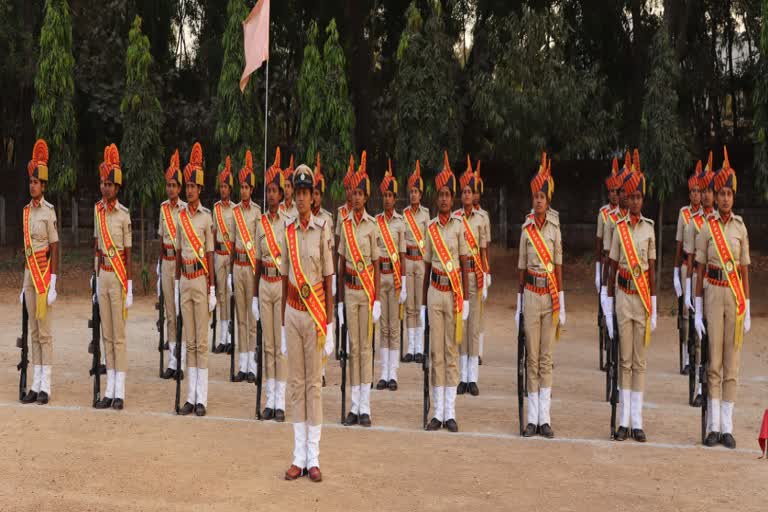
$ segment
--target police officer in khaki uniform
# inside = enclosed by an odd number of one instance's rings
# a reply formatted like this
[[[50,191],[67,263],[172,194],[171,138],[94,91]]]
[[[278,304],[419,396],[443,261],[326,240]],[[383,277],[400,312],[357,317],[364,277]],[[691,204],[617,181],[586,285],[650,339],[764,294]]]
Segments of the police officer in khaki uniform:
[[[701,207],[693,216],[693,221],[686,226],[684,233],[683,253],[687,254],[688,261],[687,266],[691,270],[685,282],[685,305],[689,312],[694,312],[694,304],[693,293],[695,292],[698,280],[697,274],[698,264],[695,260],[696,239],[699,237],[708,216],[714,212],[714,191],[711,184],[715,174],[712,169],[713,165],[712,161],[713,155],[710,150],[708,162],[703,171],[699,173],[697,177],[701,198]],[[691,368],[699,378],[701,365],[701,339],[696,333],[695,361],[691,362]],[[703,403],[701,383],[699,379],[692,407],[701,407]],[[705,278],[704,283],[705,290],[708,284]]]
[[[708,216],[700,234],[696,239],[697,280],[695,306],[695,325],[700,337],[707,333],[709,358],[707,372],[709,392],[708,401],[708,434],[704,442],[705,446],[715,446],[718,442],[733,450],[737,446],[733,433],[733,411],[736,400],[741,352],[743,337],[751,328],[749,268],[750,262],[748,231],[742,218],[732,211],[737,187],[735,171],[730,167],[727,151],[724,147],[724,162],[721,170],[716,173],[709,185],[715,192],[717,199],[717,210]],[[704,325],[704,316],[708,323]]]
[[[321,219],[329,232],[329,235],[332,241],[332,250],[335,251],[335,240],[332,232],[334,228],[334,220],[332,214],[321,206],[326,187],[326,182],[322,172],[320,157],[320,152],[316,156],[316,162],[313,177],[312,206],[312,213],[314,217]],[[334,268],[334,273],[332,281],[332,292],[334,299],[336,294],[336,277]],[[322,384],[324,388],[326,384],[325,369],[323,366]],[[334,256],[334,266],[335,264],[336,252],[333,252]]]
[[[103,398],[94,404],[94,408],[103,409],[110,408],[123,409],[125,397],[125,379],[127,368],[125,325],[128,310],[132,304],[131,254],[132,236],[130,213],[128,209],[117,201],[117,195],[123,183],[118,148],[113,144],[105,149],[105,158],[99,168],[103,198],[96,206],[96,214],[99,256],[99,270],[97,282],[97,293],[100,313],[102,334],[106,351],[107,385]]]
[[[424,184],[421,174],[420,163],[417,159],[414,170],[408,178],[409,207],[403,210],[406,250],[404,263],[406,276],[406,289],[413,291],[407,296],[406,305],[406,321],[408,345],[403,361],[420,363],[423,361],[424,335],[426,308],[421,291],[424,287],[425,275],[424,251],[427,241],[427,226],[430,220],[429,209],[421,205],[424,188]]]
[[[467,323],[464,327],[464,334],[460,347],[460,382],[457,389],[457,394],[463,395],[468,391],[473,396],[477,396],[479,392],[478,382],[479,376],[479,348],[482,329],[481,317],[483,310],[483,303],[487,297],[487,290],[485,276],[485,263],[487,259],[487,216],[473,207],[474,194],[478,184],[469,156],[467,156],[467,168],[460,178],[461,200],[462,208],[453,213],[463,222],[466,241],[470,254],[466,267],[468,286],[468,295],[471,307]]]
[[[294,171],[294,158],[293,154],[290,158],[289,166],[283,170],[285,183],[284,198],[280,205],[280,211],[285,214],[290,218],[295,218],[298,213],[293,198],[294,191],[293,189],[292,178]]]
[[[179,292],[180,300],[179,305],[184,326],[183,334],[186,338],[188,364],[187,373],[188,395],[186,402],[179,412],[182,416],[194,412],[198,416],[205,416],[207,407],[208,387],[208,330],[211,312],[216,308],[216,301],[213,253],[214,249],[211,212],[200,204],[200,194],[204,186],[203,155],[200,143],[194,143],[189,160],[184,172],[187,207],[179,213],[180,227],[177,236],[177,245],[180,249],[177,255],[176,288]]]
[[[618,191],[620,184],[616,178],[618,171],[618,160],[614,156],[610,175],[606,178],[605,183],[609,202],[601,207],[598,212],[597,217],[596,247],[595,266],[595,283],[598,295],[600,294],[603,276],[603,268],[605,264],[603,239],[606,223],[610,221],[608,213],[616,209],[618,205]]]
[[[231,348],[231,337],[229,329],[229,322],[231,321],[230,298],[233,292],[232,267],[232,254],[234,250],[233,242],[235,230],[233,211],[234,204],[230,198],[234,187],[234,180],[231,168],[231,158],[227,156],[225,162],[225,166],[218,177],[217,183],[221,199],[213,205],[213,232],[215,247],[215,253],[214,257],[219,328],[219,343],[212,352],[217,353],[228,353]]]
[[[250,149],[246,153],[245,165],[239,174],[241,202],[234,207],[235,231],[235,254],[233,274],[236,314],[238,331],[237,338],[237,346],[239,365],[239,371],[234,377],[234,382],[243,382],[254,383],[256,379],[257,365],[255,354],[259,309],[253,307],[255,294],[256,248],[256,230],[261,217],[261,209],[252,199],[252,194],[255,188],[255,176]],[[242,219],[242,223],[237,219]]]
[[[261,320],[262,326],[264,353],[264,368],[266,376],[266,406],[262,414],[262,419],[281,422],[285,421],[285,397],[288,368],[286,359],[280,348],[283,292],[282,277],[280,272],[281,262],[288,257],[283,252],[285,229],[288,217],[278,209],[283,196],[284,179],[280,163],[280,150],[278,146],[274,163],[265,173],[266,198],[268,211],[261,216],[256,227],[256,294],[253,314]]]
[[[159,257],[156,272],[158,276],[157,289],[158,298],[163,294],[166,325],[166,339],[169,347],[168,366],[162,375],[163,379],[175,378],[177,371],[182,373],[179,378],[183,378],[183,371],[186,361],[186,347],[182,346],[182,362],[179,367],[176,357],[176,339],[177,317],[174,313],[176,300],[174,292],[174,283],[176,278],[177,244],[179,225],[179,211],[186,207],[186,203],[179,199],[183,180],[178,149],[171,157],[169,168],[165,171],[166,191],[168,199],[161,204],[160,209],[158,227],[158,234],[161,240]]]
[[[379,252],[377,239],[379,235],[376,220],[367,213],[366,205],[370,192],[370,180],[366,172],[366,151],[361,156],[361,164],[351,181],[353,192],[353,209],[341,229],[341,239],[337,250],[340,256],[338,271],[338,315],[341,322],[347,321],[350,373],[352,405],[344,424],[348,426],[358,424],[365,427],[371,427],[370,390],[373,378],[372,359],[373,329],[381,314]]]
[[[623,184],[630,175],[632,165],[629,150],[625,155],[625,162],[623,167],[612,179],[612,186],[616,187],[618,191],[618,202],[615,208],[608,212],[608,218],[604,225],[602,241],[603,241],[603,259],[604,263],[601,269],[603,275],[600,296],[600,301],[605,311],[605,299],[607,298],[608,280],[610,267],[609,256],[613,235],[617,222],[628,214],[627,203],[627,198],[623,188]]]
[[[331,293],[333,268],[332,242],[329,229],[310,213],[313,182],[312,170],[301,164],[293,176],[296,195],[297,218],[290,221],[282,245],[281,273],[283,280],[283,327],[281,337],[281,352],[288,357],[290,410],[294,428],[294,460],[285,474],[285,480],[295,480],[306,473],[314,483],[323,479],[319,466],[319,448],[322,426],[321,372],[325,361],[334,349],[333,297]]]
[[[394,210],[398,191],[398,183],[392,171],[391,161],[389,161],[388,168],[380,185],[384,211],[375,217],[379,229],[378,244],[379,259],[382,309],[380,324],[380,348],[381,376],[376,385],[377,390],[397,390],[397,371],[400,359],[400,339],[401,315],[408,293],[403,262],[406,249],[405,240],[405,228],[403,216]]]
[[[339,245],[343,223],[352,211],[352,195],[351,180],[354,175],[356,170],[355,165],[354,156],[350,154],[350,161],[348,169],[342,181],[345,192],[346,203],[338,207],[335,223],[334,232],[334,270],[338,273],[338,264],[337,260],[341,257],[336,250]],[[333,289],[335,298],[336,292],[336,279],[334,279]]]
[[[621,406],[619,427],[614,440],[623,441],[628,437],[631,418],[631,435],[637,442],[646,442],[642,412],[647,362],[646,355],[652,331],[656,329],[657,313],[655,282],[655,262],[656,254],[654,222],[642,215],[642,207],[646,190],[646,180],[640,168],[639,155],[635,149],[632,169],[628,178],[624,181],[623,188],[629,206],[629,214],[617,223],[613,233],[609,257],[611,266],[608,283],[608,297],[605,302],[604,309],[609,336],[613,337],[614,329],[618,327],[620,339],[620,398]],[[613,318],[614,308],[614,297],[618,326],[614,326]]]
[[[518,267],[519,273],[519,290],[517,299],[516,324],[519,330],[521,301],[524,314],[524,328],[526,337],[528,404],[528,422],[523,432],[523,437],[532,437],[537,433],[546,438],[554,438],[550,417],[554,344],[559,337],[560,329],[565,323],[566,315],[562,273],[562,241],[559,218],[551,213],[550,206],[555,184],[551,175],[551,164],[544,153],[540,168],[530,181],[534,213],[527,216],[522,228],[519,249]]]
[[[40,138],[34,145],[31,159],[27,167],[31,200],[23,209],[23,238],[25,250],[25,266],[22,291],[20,298],[28,313],[29,336],[33,369],[33,381],[31,387],[21,399],[24,404],[34,403],[47,404],[50,398],[53,357],[53,342],[49,307],[53,305],[57,298],[56,285],[58,270],[58,239],[56,214],[53,205],[45,200],[44,195],[49,176],[48,161],[49,156],[47,144]]]
[[[443,427],[452,432],[458,432],[455,411],[455,399],[459,382],[458,355],[464,324],[470,314],[469,289],[466,270],[469,254],[462,221],[451,213],[456,190],[456,180],[445,152],[443,169],[435,178],[437,194],[438,216],[430,221],[425,232],[425,249],[424,253],[425,275],[429,276],[424,282],[422,290],[424,304],[429,306],[431,380],[433,417],[427,427],[428,431],[435,431]]]
[[[475,171],[475,180],[477,180],[477,185],[473,193],[473,209],[483,215],[487,243],[489,249],[492,239],[492,233],[490,221],[490,214],[480,206],[480,202],[481,196],[484,192],[484,183],[480,172],[481,162],[478,160]],[[485,328],[485,310],[483,307],[480,312],[480,327],[478,357],[478,365],[482,365],[482,359],[484,346]],[[484,281],[486,292],[483,296],[483,302],[487,301],[487,292],[490,288],[492,282],[490,264],[490,249],[485,252],[484,265],[485,272]]]

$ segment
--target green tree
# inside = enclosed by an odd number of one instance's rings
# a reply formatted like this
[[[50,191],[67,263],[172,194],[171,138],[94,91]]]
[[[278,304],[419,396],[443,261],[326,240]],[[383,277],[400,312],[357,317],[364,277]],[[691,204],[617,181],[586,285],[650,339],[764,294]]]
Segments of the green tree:
[[[149,40],[141,31],[142,19],[136,15],[129,33],[129,44],[126,54],[126,80],[125,91],[120,107],[123,118],[123,135],[121,145],[121,161],[127,176],[127,199],[132,206],[140,206],[142,281],[146,290],[148,283],[148,274],[146,262],[146,243],[145,212],[155,200],[162,196],[163,188],[163,175],[162,145],[160,137],[163,121],[163,111],[150,75],[152,66],[152,59]]]
[[[647,171],[651,191],[659,202],[657,225],[657,280],[659,279],[662,266],[662,221],[665,202],[675,190],[676,186],[681,183],[690,165],[690,159],[684,134],[680,124],[677,88],[680,80],[680,66],[671,44],[667,24],[662,24],[654,35],[651,51],[651,73],[646,81],[641,122],[641,137],[642,159],[644,163],[641,167]]]
[[[401,178],[413,165],[416,159],[420,159],[423,168],[435,170],[441,167],[445,148],[457,155],[461,148],[462,110],[457,93],[458,63],[453,52],[452,42],[445,32],[444,16],[439,1],[432,1],[428,20],[424,22],[416,3],[411,3],[406,13],[406,27],[402,34],[397,52],[398,65],[393,85],[395,93],[396,160],[398,165],[398,174]]]
[[[247,18],[249,11],[243,0],[229,0],[227,8],[228,19],[222,40],[224,52],[220,78],[218,83],[216,103],[218,116],[216,121],[215,140],[220,146],[220,165],[223,166],[227,155],[231,155],[234,169],[239,169],[244,162],[246,149],[251,149],[257,166],[264,160],[259,158],[263,151],[260,136],[263,137],[262,123],[263,113],[256,98],[256,77],[252,76],[244,92],[240,92],[239,83],[244,65],[244,55],[242,22]]]
[[[754,105],[754,131],[756,183],[757,189],[764,199],[768,199],[768,0],[762,0],[762,19],[760,43],[760,55],[755,85],[753,101]]]

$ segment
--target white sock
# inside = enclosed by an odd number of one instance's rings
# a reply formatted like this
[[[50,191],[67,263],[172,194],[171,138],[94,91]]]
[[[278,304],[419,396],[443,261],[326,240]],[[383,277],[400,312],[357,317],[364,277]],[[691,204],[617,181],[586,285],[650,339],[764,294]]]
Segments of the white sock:
[[[385,382],[389,380],[389,364],[390,350],[382,348],[380,351],[381,371],[381,375],[380,380],[384,380]]]
[[[399,352],[396,350],[390,350],[389,371],[389,380],[397,381],[397,371],[399,367],[399,363],[400,361],[399,356]]]
[[[408,328],[407,330],[408,340],[408,344],[407,353],[410,354],[414,354],[415,346],[415,333],[416,329],[412,328]]]
[[[631,391],[623,389],[620,392],[620,419],[619,423],[620,427],[630,428],[631,395]]]
[[[444,414],[447,421],[456,418],[455,409],[455,403],[457,391],[457,386],[449,386],[445,388],[445,400],[445,410]]]
[[[31,391],[37,393],[41,390],[42,372],[42,365],[34,365],[33,370],[33,380],[31,388]]]
[[[468,382],[478,383],[479,371],[479,356],[470,356],[467,363],[468,367],[467,371],[468,375]]]
[[[186,376],[188,387],[188,396],[186,401],[195,406],[196,402],[197,382],[198,376],[198,368],[192,367],[187,368]]]
[[[633,429],[643,429],[643,392],[639,392],[631,391],[631,420]]]
[[[466,354],[461,354],[459,359],[460,373],[460,382],[467,383],[468,373],[467,367],[468,357]]]
[[[115,373],[115,398],[125,399],[125,382],[126,372],[119,372],[119,371]]]
[[[275,379],[267,379],[266,386],[266,397],[267,399],[266,404],[266,408],[275,409]]]
[[[445,388],[438,386],[432,386],[432,393],[433,391],[432,397],[433,417],[442,423],[444,420],[444,392]]]
[[[303,469],[306,467],[307,457],[307,424],[303,422],[301,423],[293,423],[294,433],[294,456],[293,465]]]
[[[219,344],[225,344],[227,339],[229,321],[221,320],[219,323]]]
[[[359,385],[355,386],[352,386],[351,399],[351,407],[350,412],[356,415],[360,413],[360,386]]]
[[[177,369],[176,346],[176,342],[169,342],[169,346],[168,367],[170,369],[175,370]]]
[[[276,384],[276,388],[275,409],[285,411],[285,403],[286,381],[278,381],[274,384]]]
[[[709,432],[721,432],[721,403],[720,399],[710,399],[710,401],[708,409],[710,425],[709,428]]]
[[[111,399],[115,397],[115,370],[111,369],[107,369],[107,387],[105,393],[105,398]]]
[[[550,414],[551,400],[551,388],[540,388],[539,395],[539,416],[538,425],[551,424]]]
[[[44,365],[40,367],[41,369],[41,374],[40,391],[42,391],[49,395],[50,395],[51,391],[51,381],[52,365]]]
[[[248,370],[248,353],[246,352],[241,352],[239,355],[239,366],[240,370],[239,371],[247,374]]]
[[[365,383],[360,385],[360,414],[371,414],[370,403],[370,396],[371,388],[370,383]]]
[[[539,425],[539,410],[540,400],[538,392],[528,392],[528,408],[527,412],[528,424]]]
[[[721,406],[721,416],[722,434],[733,434],[733,416],[734,402],[722,401]]]
[[[208,368],[197,368],[197,375],[196,398],[195,404],[201,404],[207,408],[208,384]]]
[[[319,469],[319,446],[321,437],[322,425],[308,426],[307,453],[307,468],[318,467]]]

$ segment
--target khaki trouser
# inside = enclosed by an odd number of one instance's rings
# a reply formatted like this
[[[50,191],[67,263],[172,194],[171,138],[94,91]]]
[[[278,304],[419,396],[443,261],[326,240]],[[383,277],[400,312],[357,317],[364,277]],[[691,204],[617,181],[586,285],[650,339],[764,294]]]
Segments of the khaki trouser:
[[[616,287],[616,311],[620,341],[620,346],[619,350],[621,370],[621,379],[620,384],[623,389],[628,389],[634,392],[643,392],[645,387],[645,377],[647,364],[645,338],[647,313],[641,299],[638,294],[630,295]]]
[[[309,312],[300,312],[286,305],[285,316],[286,340],[288,355],[288,380],[289,412],[293,423],[301,423],[306,422],[311,426],[317,426],[322,424],[322,400],[321,396],[322,380],[322,349],[318,347],[317,333],[314,321]]]
[[[125,299],[122,286],[118,277],[114,272],[101,269],[98,280],[98,296],[102,333],[106,355],[105,359],[107,368],[119,372],[125,372],[127,368],[127,361],[124,310]]]
[[[175,312],[175,299],[174,294],[176,265],[176,261],[170,261],[162,260],[161,265],[161,284],[163,295],[164,308],[166,323],[166,341],[175,343],[177,338],[177,318]]]
[[[252,311],[252,300],[254,296],[255,287],[253,270],[251,266],[243,266],[235,265],[233,272],[235,303],[238,330],[237,333],[237,346],[238,354],[246,353],[255,351],[257,327],[257,323]]]
[[[381,317],[379,321],[380,331],[380,349],[400,350],[399,342],[400,332],[400,309],[399,300],[400,290],[395,288],[394,283],[394,274],[381,274],[380,286],[381,286],[380,298],[382,307]]]
[[[230,270],[231,261],[229,256],[224,256],[214,252],[214,259],[216,291],[217,303],[218,321],[230,321],[230,310],[229,292],[227,286],[227,280]]]
[[[550,294],[538,294],[525,288],[523,301],[524,311],[524,327],[526,338],[528,393],[538,393],[541,388],[551,388],[553,381],[552,369],[553,365],[553,352],[556,334],[556,326],[553,322],[552,301]]]
[[[353,290],[346,286],[344,301],[350,348],[349,364],[351,385],[369,384],[373,381],[372,360],[373,355],[372,341],[368,337],[368,324],[371,311],[365,290]]]
[[[730,402],[736,402],[741,351],[735,345],[736,303],[731,289],[727,286],[723,287],[710,284],[705,291],[705,313],[707,324],[709,359],[707,374],[710,397]]]
[[[187,350],[187,365],[191,368],[208,369],[208,330],[210,322],[210,314],[208,310],[208,292],[207,279],[205,275],[190,280],[182,275],[180,282],[181,301],[180,306],[184,328],[183,329]]]
[[[275,379],[280,382],[285,382],[287,374],[287,359],[281,352],[282,302],[282,281],[270,283],[261,278],[259,286],[259,309],[262,326],[262,336],[265,358],[265,367],[266,380]]]
[[[475,357],[479,356],[479,342],[481,330],[481,315],[483,306],[482,301],[482,295],[478,292],[476,274],[472,271],[468,276],[468,286],[470,310],[468,320],[464,323],[463,338],[460,347],[460,354]]]
[[[23,281],[23,287],[29,322],[28,321],[31,358],[32,365],[53,365],[53,340],[51,332],[51,322],[52,306],[46,305],[46,313],[44,319],[36,320],[37,295],[28,270],[29,269],[25,269]]]
[[[423,260],[416,261],[405,258],[403,261],[405,265],[406,281],[406,285],[408,294],[406,302],[406,324],[407,328],[422,328],[420,317],[420,309],[423,304],[423,285],[425,277],[425,268]]]
[[[455,320],[453,295],[451,291],[439,291],[430,285],[427,298],[428,306],[427,311],[430,329],[430,356],[432,364],[431,385],[439,387],[456,387],[459,383],[458,354],[459,348],[455,338]]]

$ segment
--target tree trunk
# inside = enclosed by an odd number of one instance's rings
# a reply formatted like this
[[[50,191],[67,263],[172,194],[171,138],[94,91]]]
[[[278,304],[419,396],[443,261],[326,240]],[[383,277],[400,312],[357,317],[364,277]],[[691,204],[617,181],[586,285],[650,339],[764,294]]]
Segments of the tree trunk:
[[[657,222],[656,252],[656,263],[657,265],[655,279],[655,288],[657,296],[659,295],[659,283],[661,282],[662,260],[663,224],[663,219],[664,201],[660,201]]]

